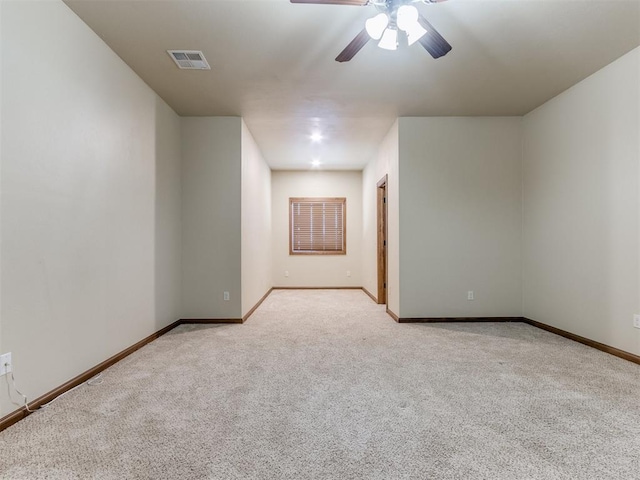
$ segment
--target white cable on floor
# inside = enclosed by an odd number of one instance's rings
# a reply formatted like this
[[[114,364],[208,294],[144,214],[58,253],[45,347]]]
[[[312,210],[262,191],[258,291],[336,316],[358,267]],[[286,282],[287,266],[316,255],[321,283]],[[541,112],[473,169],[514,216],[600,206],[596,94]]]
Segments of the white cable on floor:
[[[93,386],[99,385],[103,383],[103,379],[96,383],[94,380],[101,379],[103,373],[100,373],[95,376],[71,389],[59,395],[46,404],[42,404],[39,408],[46,408],[64,396],[84,385]]]
[[[20,390],[16,387],[15,383],[15,379],[12,370],[9,374],[11,378],[11,385],[9,383],[8,375],[7,378],[7,387],[8,395],[10,400],[14,405],[24,407],[28,413],[33,413],[40,409],[39,408],[35,410],[30,410],[28,404],[27,396],[20,392]],[[15,391],[23,398],[24,405],[22,405],[14,401],[11,392],[11,387],[12,386]]]
[[[83,385],[96,386],[103,383],[102,377],[102,373],[97,374],[97,375],[69,390],[59,395],[49,402],[45,404],[41,404],[37,409],[33,410],[29,409],[27,396],[22,393],[16,386],[13,372],[10,372],[11,384],[9,384],[9,380],[7,375],[7,389],[10,401],[17,406],[24,407],[28,413],[34,413],[42,409],[46,408],[59,399]],[[11,387],[23,398],[24,404],[17,403],[13,400],[11,392]]]
[[[102,373],[100,373],[90,379],[85,383],[90,386],[94,386],[102,384],[105,381],[100,377],[102,377]],[[99,380],[101,381],[96,381]]]

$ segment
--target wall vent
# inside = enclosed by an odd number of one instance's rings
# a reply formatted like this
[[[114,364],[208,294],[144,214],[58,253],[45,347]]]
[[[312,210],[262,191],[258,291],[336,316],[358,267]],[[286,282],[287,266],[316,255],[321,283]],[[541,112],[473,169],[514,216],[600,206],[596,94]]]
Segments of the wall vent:
[[[168,53],[180,69],[210,70],[210,66],[201,51],[187,50],[167,50]]]

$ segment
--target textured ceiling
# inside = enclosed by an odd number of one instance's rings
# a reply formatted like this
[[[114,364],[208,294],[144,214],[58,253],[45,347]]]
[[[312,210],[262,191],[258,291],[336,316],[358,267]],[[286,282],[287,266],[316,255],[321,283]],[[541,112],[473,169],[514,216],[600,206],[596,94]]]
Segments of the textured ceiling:
[[[454,47],[446,57],[435,60],[418,44],[391,52],[382,50],[370,41],[351,62],[339,64],[333,59],[363,27],[365,20],[376,13],[374,7],[290,4],[288,0],[64,0],[139,76],[182,116],[242,115],[272,169],[308,168],[312,158],[319,158],[326,169],[360,169],[371,157],[396,116],[523,115],[640,44],[640,0],[455,0],[433,5],[416,4],[425,17]],[[169,48],[202,50],[212,67],[210,71],[179,71],[166,52]],[[308,137],[316,129],[326,137],[319,144],[311,142]]]

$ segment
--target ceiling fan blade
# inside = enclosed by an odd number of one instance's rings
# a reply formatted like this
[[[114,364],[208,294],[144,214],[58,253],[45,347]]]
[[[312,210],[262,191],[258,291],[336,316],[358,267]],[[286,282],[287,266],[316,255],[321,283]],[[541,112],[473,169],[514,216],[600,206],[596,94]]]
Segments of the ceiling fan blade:
[[[340,5],[363,6],[367,5],[369,2],[369,0],[290,0],[291,3],[298,4],[319,4]]]
[[[437,31],[421,14],[418,20],[421,26],[427,30],[427,33],[418,42],[430,53],[433,58],[438,58],[447,54],[452,48],[451,46]]]
[[[344,62],[349,61],[363,48],[365,44],[369,41],[370,37],[366,30],[367,29],[363,29],[336,58],[335,60],[339,62]]]

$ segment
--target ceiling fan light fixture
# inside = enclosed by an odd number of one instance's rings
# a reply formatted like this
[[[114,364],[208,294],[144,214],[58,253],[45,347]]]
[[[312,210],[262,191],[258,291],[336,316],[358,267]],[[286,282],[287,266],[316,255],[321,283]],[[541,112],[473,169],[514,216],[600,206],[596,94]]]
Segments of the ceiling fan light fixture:
[[[389,23],[389,17],[385,13],[381,13],[369,19],[365,23],[365,27],[367,32],[371,38],[375,40],[379,40],[382,36],[384,31],[387,27]]]
[[[398,8],[397,13],[397,25],[400,30],[407,32],[414,24],[418,22],[419,13],[416,7],[411,5],[403,5]]]
[[[415,26],[409,30],[406,31],[408,39],[408,45],[412,45],[423,37],[427,32],[427,30],[423,28],[420,24],[416,22]]]
[[[408,45],[411,45],[416,42],[426,34],[427,30],[423,28],[418,21],[419,15],[417,8],[411,5],[402,5],[397,12],[397,24],[399,29],[407,33],[408,41]]]
[[[393,28],[387,28],[384,32],[378,46],[383,49],[390,50],[397,50],[397,46],[398,42],[397,41],[398,33],[397,29]]]

